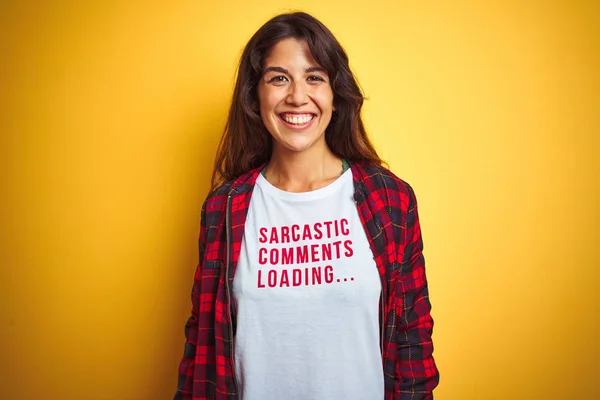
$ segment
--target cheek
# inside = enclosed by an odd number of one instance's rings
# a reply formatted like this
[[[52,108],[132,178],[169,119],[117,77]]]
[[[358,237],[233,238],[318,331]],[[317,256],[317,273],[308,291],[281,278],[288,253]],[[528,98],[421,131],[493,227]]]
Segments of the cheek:
[[[259,93],[259,100],[261,113],[266,113],[273,112],[280,100],[280,96],[276,90],[260,90]]]
[[[333,107],[333,94],[330,88],[323,88],[323,90],[321,90],[317,93],[316,94],[315,98],[318,99],[318,105],[324,113],[325,112],[331,112]]]
[[[271,135],[275,134],[277,130],[276,125],[275,106],[277,105],[277,101],[276,97],[272,91],[262,90],[264,91],[259,91],[258,97],[259,103],[260,116],[264,126]]]

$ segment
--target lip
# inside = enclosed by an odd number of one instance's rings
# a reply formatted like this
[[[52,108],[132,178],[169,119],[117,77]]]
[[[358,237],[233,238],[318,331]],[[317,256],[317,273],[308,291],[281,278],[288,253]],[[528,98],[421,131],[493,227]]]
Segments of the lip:
[[[310,127],[317,118],[317,114],[310,112],[284,112],[277,115],[280,121],[288,128],[292,130],[295,130],[300,131]],[[282,114],[297,114],[295,115],[312,114],[313,118],[308,122],[302,125],[294,124],[289,123],[282,118]]]

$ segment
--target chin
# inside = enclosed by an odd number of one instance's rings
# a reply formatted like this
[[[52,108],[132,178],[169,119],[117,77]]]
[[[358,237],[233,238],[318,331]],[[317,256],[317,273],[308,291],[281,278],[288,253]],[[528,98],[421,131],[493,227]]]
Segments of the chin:
[[[324,137],[303,137],[287,138],[293,140],[283,140],[279,141],[279,147],[286,150],[296,152],[302,152],[314,148],[322,146],[320,145],[326,146],[325,142]],[[298,135],[297,133],[294,135]]]
[[[314,143],[302,144],[288,144],[286,143],[281,146],[285,150],[293,152],[298,153],[305,151],[311,148],[311,146],[312,148]]]

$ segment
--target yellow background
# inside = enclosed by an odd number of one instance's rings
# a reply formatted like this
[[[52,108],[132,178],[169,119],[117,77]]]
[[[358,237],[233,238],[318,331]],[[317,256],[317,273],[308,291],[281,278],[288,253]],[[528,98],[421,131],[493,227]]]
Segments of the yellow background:
[[[435,357],[442,376],[436,399],[600,399],[598,363],[598,235],[600,100],[600,7],[597,1],[339,1],[113,1],[2,1],[0,8],[0,118],[1,230],[0,399],[155,400],[171,398],[176,386],[177,366],[183,351],[183,327],[190,310],[189,296],[197,255],[196,245],[200,207],[208,189],[209,174],[231,94],[236,63],[246,41],[268,18],[283,10],[304,9],[322,20],[344,45],[367,97],[364,116],[375,145],[394,171],[414,186],[419,200],[435,329]]]

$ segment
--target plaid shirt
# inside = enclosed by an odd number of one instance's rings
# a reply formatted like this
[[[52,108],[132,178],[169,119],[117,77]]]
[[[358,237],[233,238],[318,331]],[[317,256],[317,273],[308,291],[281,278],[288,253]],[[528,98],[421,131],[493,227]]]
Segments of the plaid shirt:
[[[402,400],[433,399],[432,391],[438,385],[439,375],[432,355],[433,347],[431,336],[433,323],[427,285],[416,199],[412,188],[385,168],[366,163],[350,163],[354,181],[355,192],[354,199],[367,235],[382,282],[381,321],[381,346],[385,387],[385,400]],[[183,358],[179,366],[179,380],[175,400],[231,400],[239,398],[234,366],[235,315],[231,311],[231,285],[234,278],[244,232],[244,227],[254,185],[261,168],[257,168],[220,187],[208,196],[202,208],[199,248],[199,260],[192,291],[192,314],[185,327],[186,342]]]

